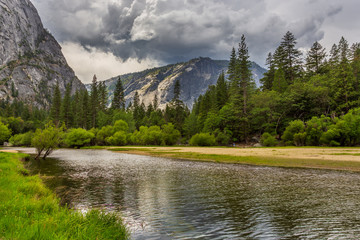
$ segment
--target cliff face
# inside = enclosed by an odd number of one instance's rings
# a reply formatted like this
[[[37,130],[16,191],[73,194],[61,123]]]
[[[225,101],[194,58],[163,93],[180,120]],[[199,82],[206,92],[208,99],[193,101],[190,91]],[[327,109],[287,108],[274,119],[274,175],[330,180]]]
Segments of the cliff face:
[[[79,79],[75,76],[74,72],[68,65],[61,51],[61,47],[50,33],[44,29],[40,18],[35,8],[29,0],[0,0],[0,99],[7,99],[11,101],[15,99],[21,100],[42,107],[48,107],[50,103],[52,92],[58,81],[61,92],[64,92],[67,84],[72,84],[72,89],[74,93],[77,89],[84,89],[84,86]]]
[[[158,68],[151,69],[141,72],[122,75],[120,77],[124,85],[125,91],[125,98],[128,104],[133,98],[135,91],[138,91],[141,100],[147,105],[153,101],[155,94],[158,94],[159,103],[159,107],[163,109],[166,105],[173,97],[173,90],[176,80],[179,80],[181,87],[181,100],[190,108],[192,108],[193,103],[200,95],[205,93],[209,85],[215,85],[218,77],[221,71],[227,72],[227,67],[229,62],[224,60],[213,60],[209,58],[197,58],[184,63],[180,63]],[[255,63],[253,63],[252,67],[253,77],[258,87],[259,85],[259,80],[266,71]],[[113,78],[105,81],[109,91],[109,98],[112,99],[112,96],[118,77]]]

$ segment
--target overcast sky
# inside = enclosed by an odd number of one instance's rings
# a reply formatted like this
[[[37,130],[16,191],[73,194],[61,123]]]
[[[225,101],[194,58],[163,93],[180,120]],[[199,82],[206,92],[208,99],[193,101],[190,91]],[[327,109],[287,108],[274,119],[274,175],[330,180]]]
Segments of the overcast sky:
[[[38,10],[44,24],[61,44],[65,56],[69,64],[83,82],[90,82],[95,72],[101,81],[123,73],[142,70],[148,68],[181,61],[186,61],[199,56],[217,59],[229,59],[231,48],[237,45],[242,34],[245,34],[251,59],[264,67],[266,55],[277,47],[285,33],[289,30],[294,34],[298,41],[297,47],[303,50],[307,49],[317,40],[329,50],[333,43],[338,43],[342,35],[351,43],[360,42],[360,16],[358,12],[360,8],[360,0],[293,0],[289,1],[279,0],[98,0],[31,0]]]

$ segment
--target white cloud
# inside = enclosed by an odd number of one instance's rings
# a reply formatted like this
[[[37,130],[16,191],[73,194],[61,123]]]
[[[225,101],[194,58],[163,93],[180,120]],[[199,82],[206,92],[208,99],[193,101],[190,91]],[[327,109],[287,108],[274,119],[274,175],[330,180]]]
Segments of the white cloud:
[[[159,61],[148,59],[144,59],[140,61],[133,58],[123,61],[110,52],[104,52],[98,49],[91,47],[87,49],[77,43],[70,42],[66,42],[61,44],[63,52],[67,60],[69,65],[72,66],[78,77],[83,83],[90,83],[92,80],[94,74],[96,74],[99,80],[105,80],[115,76],[131,72],[135,72],[143,70],[149,68],[156,67],[161,65]]]

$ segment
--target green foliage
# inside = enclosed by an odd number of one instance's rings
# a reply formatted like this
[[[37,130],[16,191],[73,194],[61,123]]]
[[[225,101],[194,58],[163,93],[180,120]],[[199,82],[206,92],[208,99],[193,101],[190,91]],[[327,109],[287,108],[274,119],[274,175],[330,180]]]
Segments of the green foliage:
[[[200,133],[196,134],[190,139],[189,144],[193,146],[211,146],[215,145],[216,141],[214,135],[207,133]]]
[[[37,159],[43,154],[44,159],[50,154],[57,148],[58,148],[62,141],[63,130],[63,126],[59,128],[54,126],[55,125],[51,122],[47,124],[43,130],[39,129],[36,130],[32,140],[31,142],[32,146],[36,148],[37,155],[36,158]]]
[[[10,138],[11,134],[11,130],[8,129],[7,125],[6,125],[0,121],[0,144],[2,144]]]
[[[284,133],[282,137],[282,140],[284,140],[285,144],[290,145],[302,146],[304,145],[305,137],[306,137],[305,128],[304,122],[300,120],[295,120],[291,122],[290,122]]]
[[[262,134],[260,141],[263,146],[269,147],[276,146],[278,143],[277,139],[269,133],[267,132],[266,132]]]
[[[99,145],[106,145],[106,139],[112,136],[115,132],[114,127],[109,125],[103,127],[97,132],[96,137],[96,144]]]
[[[171,123],[169,123],[162,126],[163,139],[166,145],[172,145],[176,144],[179,139],[181,135],[179,131],[175,129],[174,125]]]
[[[10,143],[14,146],[25,146],[29,147],[31,146],[31,142],[34,135],[35,134],[31,131],[23,134],[17,134],[12,136],[9,140]]]
[[[77,148],[82,147],[90,143],[91,141],[95,136],[92,132],[86,130],[81,128],[76,128],[78,129],[71,129],[66,133],[64,141],[67,146]]]
[[[122,146],[127,144],[127,136],[126,132],[122,131],[118,131],[112,136],[107,138],[106,141],[112,145],[117,146]]]

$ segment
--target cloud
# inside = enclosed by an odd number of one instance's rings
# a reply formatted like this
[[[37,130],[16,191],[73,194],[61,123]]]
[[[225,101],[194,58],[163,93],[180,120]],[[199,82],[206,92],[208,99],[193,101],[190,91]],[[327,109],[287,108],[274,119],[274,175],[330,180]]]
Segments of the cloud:
[[[70,66],[72,66],[78,77],[83,83],[90,83],[92,80],[94,74],[96,74],[99,80],[105,80],[110,78],[116,76],[130,72],[135,72],[140,71],[144,69],[155,67],[162,64],[156,60],[152,59],[146,59],[138,60],[133,58],[129,58],[125,61],[120,59],[110,52],[104,52],[100,50],[93,47],[89,47],[85,48],[77,43],[70,42],[62,43],[62,50]]]
[[[264,64],[267,53],[274,50],[278,45],[283,35],[289,30],[293,32],[298,39],[299,47],[310,47],[313,42],[322,40],[325,36],[327,19],[334,18],[342,12],[342,6],[337,0],[295,0],[285,2],[281,0],[195,0],[70,0],[34,0],[46,25],[60,42],[71,42],[79,44],[83,48],[79,54],[91,54],[95,51],[108,54],[110,59],[121,60],[127,62],[136,59],[147,64],[150,59],[159,62],[170,63],[187,60],[200,56],[207,56],[219,59],[228,59],[232,46],[236,47],[242,34],[246,35],[251,58],[260,64]],[[75,55],[66,54],[67,56],[76,57]],[[84,49],[92,49],[88,53]]]

